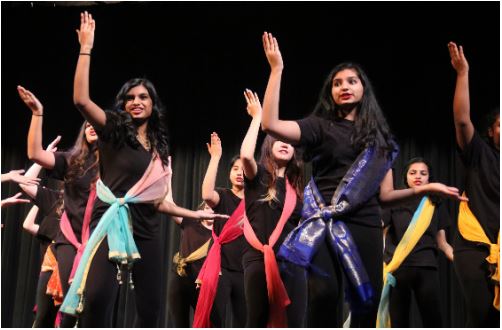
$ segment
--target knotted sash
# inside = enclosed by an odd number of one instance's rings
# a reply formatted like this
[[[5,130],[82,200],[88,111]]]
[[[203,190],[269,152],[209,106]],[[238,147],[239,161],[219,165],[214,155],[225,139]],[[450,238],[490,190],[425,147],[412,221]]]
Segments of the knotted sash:
[[[130,216],[128,203],[149,203],[153,204],[163,200],[167,192],[167,182],[172,172],[169,167],[165,169],[159,156],[154,154],[150,163],[142,177],[122,198],[116,198],[107,186],[99,179],[97,183],[97,196],[104,202],[111,205],[103,215],[88,241],[79,264],[72,283],[60,310],[65,313],[73,315],[83,312],[83,298],[87,276],[94,256],[103,239],[107,236],[109,248],[109,259],[120,264],[131,264],[140,257],[132,233],[132,220]]]
[[[176,266],[177,274],[181,277],[187,276],[185,268],[188,263],[192,263],[203,258],[207,256],[211,239],[209,239],[206,243],[201,246],[196,250],[186,257],[181,257],[180,252],[176,253],[173,258],[173,262]]]
[[[294,189],[286,178],[286,190],[284,206],[281,215],[275,228],[268,240],[268,244],[262,244],[256,235],[247,217],[244,218],[244,235],[249,244],[254,248],[264,254],[264,260],[269,306],[269,314],[267,327],[280,328],[287,328],[286,307],[291,303],[281,278],[275,255],[273,248],[280,236],[286,223],[295,209],[296,203],[296,193]],[[261,219],[266,222],[269,219]]]

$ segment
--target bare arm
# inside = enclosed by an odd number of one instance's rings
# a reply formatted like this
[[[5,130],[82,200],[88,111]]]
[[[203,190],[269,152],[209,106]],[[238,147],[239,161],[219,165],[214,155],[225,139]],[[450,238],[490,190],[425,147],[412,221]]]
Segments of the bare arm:
[[[38,185],[40,180],[40,179],[32,177],[27,177],[26,175],[22,175],[20,174],[24,173],[24,169],[20,169],[18,170],[12,170],[7,173],[3,174],[1,174],[1,182],[6,182],[10,181],[15,182],[20,184],[31,185]]]
[[[157,206],[157,210],[161,212],[176,216],[183,217],[187,217],[201,220],[208,219],[227,219],[230,217],[227,215],[215,214],[215,213],[202,210],[193,211],[185,208],[180,207],[164,199],[162,203]]]
[[[23,193],[19,192],[13,196],[10,197],[3,200],[1,200],[1,207],[7,207],[16,204],[24,203],[28,203],[31,201],[27,199],[23,199],[19,198],[22,194]]]
[[[216,178],[217,176],[218,165],[222,155],[222,151],[221,142],[216,132],[211,133],[211,140],[210,144],[206,143],[208,151],[211,156],[202,185],[202,198],[212,209],[219,204],[220,198],[219,194],[215,189]]]
[[[23,229],[27,230],[31,235],[35,235],[37,234],[39,229],[39,225],[34,223],[35,222],[39,209],[37,206],[33,206],[30,210],[23,223]]]
[[[456,133],[456,139],[460,148],[463,149],[469,144],[472,139],[475,130],[470,117],[470,107],[469,84],[468,76],[469,66],[464,54],[462,46],[458,47],[455,43],[451,42],[448,45],[452,67],[456,70],[457,74],[456,84],[453,105],[453,110]]]
[[[260,124],[262,117],[262,111],[258,95],[247,89],[244,94],[247,104],[247,112],[252,118],[249,128],[241,146],[240,156],[243,166],[244,175],[251,181],[256,175],[258,167],[254,157],[257,139],[260,128]]]
[[[78,37],[80,45],[80,53],[75,73],[74,82],[74,91],[73,98],[75,106],[76,106],[88,122],[96,129],[102,128],[106,122],[106,116],[104,111],[91,100],[89,92],[89,76],[91,57],[90,55],[93,47],[95,26],[95,22],[91,14],[85,12],[81,14],[81,19],[80,30],[77,30]]]
[[[168,193],[166,197],[165,198],[167,201],[175,205],[176,205],[173,199],[172,188],[172,174],[169,178],[167,185]],[[179,225],[183,220],[183,218],[181,217],[175,216],[171,216],[171,219],[176,222],[175,223]],[[169,156],[169,168],[173,169],[172,168],[172,158],[173,157]]]
[[[41,103],[33,93],[21,86],[18,86],[17,89],[20,97],[32,112],[32,117],[28,135],[27,151],[29,159],[35,162],[45,168],[50,169],[54,168],[55,162],[55,158],[53,153],[43,149],[42,142],[43,107]]]
[[[452,262],[453,262],[454,258],[453,249],[451,245],[447,242],[445,230],[442,229],[437,232],[436,236],[436,240],[438,248],[445,254],[446,258]]]
[[[380,186],[380,201],[384,204],[390,206],[401,202],[405,202],[416,196],[423,196],[427,194],[433,194],[458,200],[467,200],[467,198],[460,196],[458,188],[447,186],[441,183],[430,183],[423,185],[410,188],[394,190],[392,169],[389,169]]]
[[[280,90],[283,67],[284,67],[282,58],[276,38],[269,33],[265,32],[262,38],[266,56],[271,68],[269,79],[263,102],[262,126],[264,131],[278,139],[287,143],[296,144],[300,141],[301,133],[299,125],[294,121],[289,121],[279,120],[279,108]]]

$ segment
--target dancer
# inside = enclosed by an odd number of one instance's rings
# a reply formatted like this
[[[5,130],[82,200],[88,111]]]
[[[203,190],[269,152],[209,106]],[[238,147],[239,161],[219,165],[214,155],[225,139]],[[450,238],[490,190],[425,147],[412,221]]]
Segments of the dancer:
[[[464,202],[460,204],[458,220],[458,233],[455,238],[454,247],[454,265],[465,299],[467,310],[467,327],[499,327],[500,317],[499,274],[499,267],[500,249],[499,245],[500,213],[500,118],[499,108],[489,113],[487,135],[487,140],[483,139],[473,126],[470,116],[469,77],[469,66],[462,47],[451,41],[448,45],[452,65],[457,74],[455,91],[453,103],[453,113],[457,143],[460,149],[460,157],[466,169],[465,195],[469,198],[469,202]]]
[[[390,298],[390,317],[392,327],[410,327],[409,317],[411,305],[411,296],[413,291],[419,308],[424,327],[431,327],[438,328],[443,327],[441,314],[440,289],[437,255],[438,248],[444,253],[448,260],[453,261],[453,248],[447,243],[445,230],[449,225],[449,216],[443,203],[437,199],[432,200],[436,206],[428,227],[409,254],[393,274],[396,280],[396,285],[391,289]],[[420,197],[386,211],[385,209],[382,215],[386,227],[384,259],[386,263],[390,263],[397,247],[401,242],[420,203]],[[409,160],[404,169],[403,182],[406,187],[412,188],[429,183],[433,178],[432,169],[425,159],[418,157]]]
[[[248,318],[245,327],[301,327],[302,317],[305,313],[306,289],[303,296],[290,295],[300,291],[297,286],[303,284],[299,281],[294,281],[296,274],[280,273],[275,256],[286,235],[295,228],[301,216],[301,199],[303,180],[303,163],[292,146],[267,136],[263,142],[259,164],[254,157],[262,115],[262,110],[257,94],[247,89],[244,94],[247,102],[247,110],[252,119],[249,129],[241,147],[241,156],[245,179],[246,220],[244,226],[244,232],[247,242],[245,246],[243,258],[245,291]]]
[[[61,307],[62,312],[79,316],[79,325],[83,327],[110,327],[119,284],[126,282],[134,289],[137,315],[134,325],[140,327],[157,327],[161,298],[161,275],[157,266],[163,262],[161,256],[160,217],[159,211],[173,215],[203,219],[213,219],[221,216],[203,211],[192,211],[177,206],[165,199],[167,192],[167,181],[172,172],[169,166],[167,136],[160,100],[152,83],[145,79],[131,79],[124,84],[117,95],[114,110],[106,112],[92,101],[89,95],[89,70],[94,37],[95,21],[89,13],[83,12],[78,33],[80,51],[74,82],[74,103],[99,136],[98,141],[100,176],[96,186],[98,198],[94,206],[90,229],[92,234],[83,253],[71,287]]]
[[[225,324],[227,304],[231,304],[232,316],[232,327],[244,327],[246,320],[246,312],[243,277],[242,256],[245,240],[242,234],[242,225],[241,221],[244,214],[244,204],[242,200],[244,194],[243,183],[242,163],[239,156],[234,157],[230,162],[231,166],[229,176],[232,188],[214,188],[218,169],[218,165],[222,155],[221,141],[216,133],[212,132],[210,144],[206,144],[211,157],[202,186],[202,199],[217,213],[232,215],[228,221],[218,221],[213,224],[213,245],[209,254],[198,277],[198,282],[201,286],[201,291],[199,295],[194,321],[194,327],[231,327]],[[221,252],[215,251],[221,248]]]
[[[397,154],[397,149],[385,119],[374,94],[370,81],[360,66],[352,63],[340,63],[329,74],[321,91],[319,101],[312,115],[304,119],[296,121],[279,120],[279,96],[283,63],[277,40],[271,34],[264,32],[263,45],[271,70],[264,101],[262,125],[267,133],[284,142],[305,147],[309,152],[306,160],[312,160],[313,178],[305,190],[304,199],[309,200],[314,204],[304,202],[304,214],[310,216],[294,230],[281,247],[280,255],[300,265],[313,270],[309,272],[309,302],[308,327],[342,326],[342,276],[348,277],[349,281],[346,286],[347,296],[351,303],[351,327],[375,327],[379,294],[382,289],[383,244],[379,202],[388,203],[427,193],[435,193],[458,198],[458,189],[436,183],[394,191],[391,166]],[[301,239],[303,234],[309,236],[310,240]]]

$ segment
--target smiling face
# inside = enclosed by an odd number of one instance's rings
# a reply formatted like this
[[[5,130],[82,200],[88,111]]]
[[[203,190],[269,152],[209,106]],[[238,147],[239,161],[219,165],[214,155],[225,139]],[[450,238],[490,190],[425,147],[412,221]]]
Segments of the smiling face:
[[[280,166],[278,167],[286,166],[289,161],[293,158],[294,153],[294,149],[292,145],[279,141],[275,141],[272,146],[272,155],[274,159],[274,161]]]
[[[153,102],[151,97],[147,89],[143,85],[139,85],[132,88],[126,93],[125,97],[124,110],[130,114],[133,119],[146,119],[150,117],[152,113],[153,106]]]
[[[90,144],[94,143],[98,138],[98,137],[92,125],[87,122],[86,121],[84,133],[85,135],[86,141]]]
[[[331,93],[335,104],[340,105],[346,105],[355,104],[361,101],[364,93],[364,87],[360,78],[357,73],[354,69],[345,69],[340,71],[334,76],[332,84],[332,88]]]
[[[235,187],[239,189],[239,190],[243,188],[244,184],[243,169],[242,161],[238,158],[232,165],[229,176],[230,181],[232,185],[232,187]]]
[[[430,176],[428,167],[425,163],[421,162],[417,162],[410,165],[407,172],[407,182],[408,186],[412,188],[418,186],[424,185],[429,183],[429,176]]]

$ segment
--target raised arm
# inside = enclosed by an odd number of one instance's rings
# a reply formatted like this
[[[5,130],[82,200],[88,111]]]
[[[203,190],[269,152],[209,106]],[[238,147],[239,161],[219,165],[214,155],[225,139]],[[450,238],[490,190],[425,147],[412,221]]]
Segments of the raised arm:
[[[215,189],[216,178],[217,176],[218,165],[221,158],[222,154],[221,140],[219,138],[217,133],[213,132],[211,135],[211,139],[210,144],[206,143],[209,153],[211,157],[208,166],[203,182],[202,187],[202,198],[212,209],[219,204],[220,198],[219,194]]]
[[[470,117],[470,107],[469,84],[468,76],[469,66],[464,54],[462,45],[458,47],[453,41],[448,44],[452,67],[456,70],[457,74],[456,84],[453,105],[454,122],[456,133],[456,139],[459,146],[462,149],[469,144],[473,136],[475,130]]]
[[[299,125],[294,121],[285,121],[279,119],[279,104],[282,73],[284,66],[277,39],[270,33],[265,32],[262,37],[265,54],[270,65],[271,70],[263,102],[262,127],[264,131],[276,138],[286,143],[297,144],[300,140],[301,133]]]
[[[462,201],[467,201],[468,199],[460,195],[458,188],[447,186],[441,183],[434,182],[411,188],[401,189],[394,189],[392,169],[390,169],[385,176],[380,186],[380,201],[387,206],[391,206],[398,203],[405,202],[416,196],[423,196],[429,194],[431,194]]]
[[[34,223],[35,222],[39,209],[37,206],[33,206],[30,210],[23,223],[23,229],[27,230],[31,235],[35,235],[37,234],[39,229],[39,225]]]
[[[240,151],[240,156],[243,166],[244,175],[251,181],[256,176],[257,170],[257,164],[254,157],[257,139],[260,128],[260,125],[262,117],[262,108],[258,97],[256,93],[254,93],[247,88],[244,94],[247,104],[247,112],[252,118],[251,122],[246,135],[242,143]]]
[[[50,169],[54,168],[55,162],[55,158],[53,153],[43,149],[42,142],[43,107],[41,103],[33,93],[21,86],[18,86],[17,89],[20,97],[32,112],[32,117],[28,135],[27,150],[28,158],[45,168]]]
[[[91,57],[91,52],[93,47],[95,26],[95,22],[91,14],[85,12],[81,14],[81,19],[80,30],[77,30],[78,38],[80,45],[80,51],[74,78],[74,92],[73,99],[75,105],[89,123],[96,129],[102,128],[106,122],[106,116],[104,111],[91,100],[89,92],[89,76]]]

